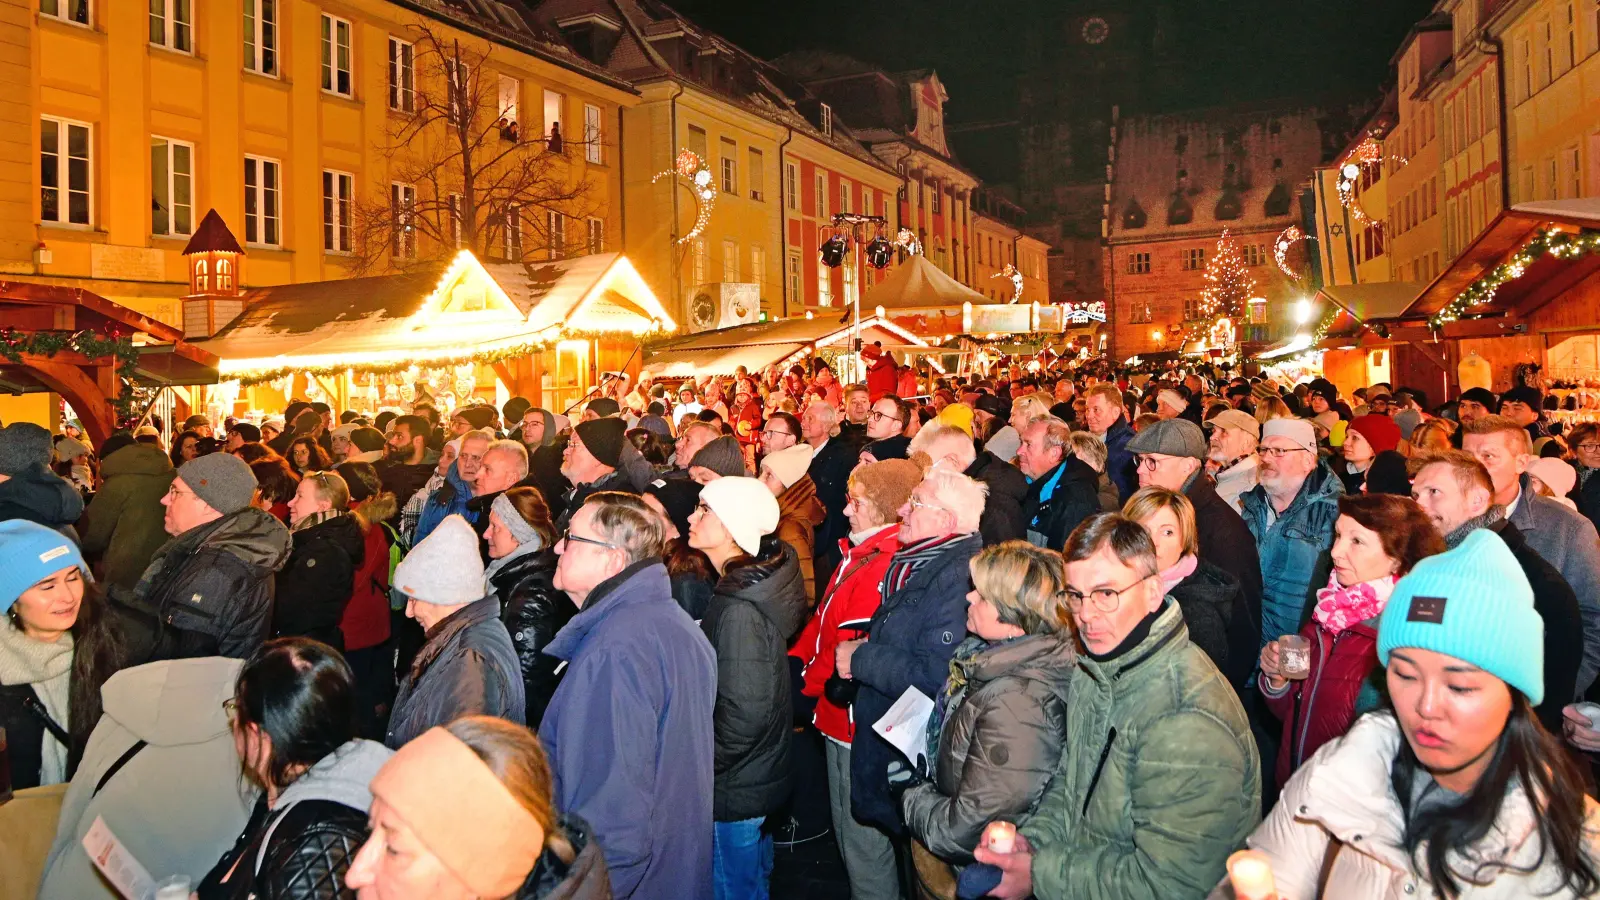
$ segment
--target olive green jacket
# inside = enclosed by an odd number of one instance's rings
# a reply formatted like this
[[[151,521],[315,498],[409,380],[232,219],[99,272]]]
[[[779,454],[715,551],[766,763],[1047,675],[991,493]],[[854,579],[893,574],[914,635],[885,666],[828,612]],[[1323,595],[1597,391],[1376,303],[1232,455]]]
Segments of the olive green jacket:
[[[1189,641],[1180,608],[1169,598],[1143,642],[1105,664],[1081,656],[1068,694],[1066,730],[1070,743],[1057,774],[1034,816],[1020,829],[1035,849],[1031,875],[1038,900],[1181,900],[1204,897],[1223,874],[1227,856],[1241,845],[1260,819],[1260,764],[1246,718],[1237,695],[1206,655]]]

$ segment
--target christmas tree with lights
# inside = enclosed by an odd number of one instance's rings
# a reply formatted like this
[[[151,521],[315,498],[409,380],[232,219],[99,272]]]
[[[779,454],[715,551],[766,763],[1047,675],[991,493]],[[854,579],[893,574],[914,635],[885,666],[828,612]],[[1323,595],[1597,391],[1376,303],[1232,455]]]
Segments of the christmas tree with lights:
[[[1248,302],[1255,294],[1257,287],[1256,282],[1247,270],[1237,244],[1225,230],[1217,245],[1216,251],[1207,264],[1204,275],[1205,283],[1200,295],[1198,307],[1200,335],[1209,334],[1220,318],[1227,317],[1237,325],[1245,314]]]

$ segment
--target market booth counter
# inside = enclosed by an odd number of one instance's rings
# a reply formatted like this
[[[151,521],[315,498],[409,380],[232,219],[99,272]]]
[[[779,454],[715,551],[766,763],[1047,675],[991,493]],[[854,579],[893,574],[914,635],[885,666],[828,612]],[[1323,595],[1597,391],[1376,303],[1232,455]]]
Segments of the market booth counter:
[[[290,397],[321,399],[341,409],[405,408],[423,391],[451,406],[477,397],[498,405],[514,394],[559,412],[583,398],[610,371],[638,372],[641,340],[677,326],[625,256],[610,252],[542,263],[483,263],[466,250],[449,262],[402,274],[261,288],[242,293],[242,312],[201,345],[219,358],[222,383],[208,399],[208,407],[223,414],[281,410]]]

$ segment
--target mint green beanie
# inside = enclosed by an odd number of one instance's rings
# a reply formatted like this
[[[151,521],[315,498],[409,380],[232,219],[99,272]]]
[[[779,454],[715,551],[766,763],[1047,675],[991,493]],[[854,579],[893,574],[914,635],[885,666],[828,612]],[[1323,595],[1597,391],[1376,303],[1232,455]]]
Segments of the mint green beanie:
[[[1378,659],[1385,667],[1394,648],[1420,648],[1451,656],[1489,672],[1523,693],[1534,706],[1543,701],[1543,621],[1533,606],[1533,592],[1518,562],[1499,536],[1485,529],[1477,529],[1453,550],[1421,560],[1396,586],[1379,622]]]

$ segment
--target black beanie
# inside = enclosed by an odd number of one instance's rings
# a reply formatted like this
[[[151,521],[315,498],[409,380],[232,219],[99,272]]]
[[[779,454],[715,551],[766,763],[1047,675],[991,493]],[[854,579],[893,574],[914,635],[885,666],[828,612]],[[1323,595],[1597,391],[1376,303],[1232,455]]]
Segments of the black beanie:
[[[614,398],[608,397],[598,397],[587,404],[585,410],[602,417],[620,416],[620,406]]]
[[[599,462],[615,469],[619,463],[627,423],[619,418],[601,418],[579,423],[574,430],[589,453]]]
[[[651,482],[645,489],[644,493],[654,495],[666,510],[669,518],[677,528],[680,536],[687,540],[689,529],[688,519],[697,506],[702,485],[686,477],[665,477]]]
[[[1411,485],[1408,475],[1406,458],[1395,450],[1387,450],[1376,454],[1366,474],[1365,484],[1367,494],[1392,494],[1404,497],[1411,497]]]

